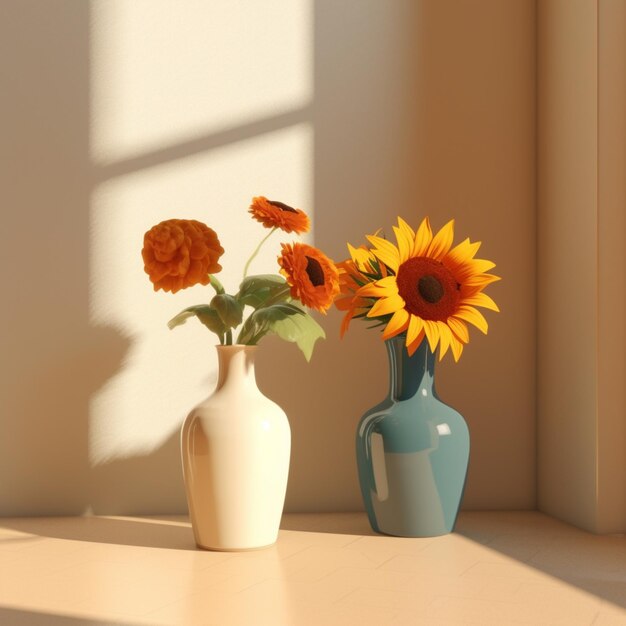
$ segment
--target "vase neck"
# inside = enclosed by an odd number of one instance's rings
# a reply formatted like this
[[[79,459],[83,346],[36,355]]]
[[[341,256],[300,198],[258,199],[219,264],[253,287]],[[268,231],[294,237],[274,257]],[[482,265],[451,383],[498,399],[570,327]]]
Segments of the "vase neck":
[[[256,388],[256,381],[254,364],[257,346],[238,345],[216,346],[218,357],[218,379],[216,389],[217,391],[229,386],[246,387],[252,387]]]
[[[434,384],[435,364],[435,356],[429,347],[428,343],[425,338],[411,357],[404,344],[406,339],[403,335],[390,339],[385,342],[389,359],[389,399],[396,401],[406,400],[413,397],[418,393],[425,397],[430,396],[436,396]]]

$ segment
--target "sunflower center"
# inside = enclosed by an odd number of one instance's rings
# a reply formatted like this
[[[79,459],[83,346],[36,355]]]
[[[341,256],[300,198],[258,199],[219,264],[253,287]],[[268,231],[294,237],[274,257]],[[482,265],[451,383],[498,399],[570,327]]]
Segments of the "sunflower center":
[[[324,273],[321,265],[318,260],[310,256],[306,256],[307,262],[306,272],[313,286],[319,286],[324,284]]]
[[[418,289],[419,293],[426,302],[434,304],[440,301],[444,294],[444,289],[440,281],[435,276],[427,275],[421,277],[418,282]]]
[[[440,262],[427,257],[415,257],[408,260],[399,267],[396,279],[399,294],[405,302],[407,311],[426,320],[433,320],[444,321],[457,310],[460,297],[459,286],[452,272]]]
[[[275,201],[269,200],[268,201],[271,205],[276,207],[284,211],[288,212],[297,213],[297,210],[279,201]]]

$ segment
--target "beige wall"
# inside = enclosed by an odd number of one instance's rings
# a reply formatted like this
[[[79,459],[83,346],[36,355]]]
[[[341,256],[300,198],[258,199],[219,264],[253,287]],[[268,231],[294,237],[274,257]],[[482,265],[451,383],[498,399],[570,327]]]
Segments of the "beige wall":
[[[539,3],[539,73],[538,77],[539,113],[538,205],[539,219],[539,387],[538,391],[539,455],[539,505],[542,510],[594,532],[617,532],[626,530],[626,453],[624,389],[625,268],[624,184],[626,137],[624,118],[626,109],[624,29],[626,22],[625,5],[618,0],[585,1],[553,0]]]
[[[443,363],[437,380],[441,396],[465,415],[473,436],[465,508],[533,508],[535,504],[535,149],[534,4],[531,0],[361,1],[288,1],[244,9],[229,2],[47,2],[28,0],[0,4],[0,62],[7,87],[1,105],[3,165],[0,192],[5,228],[3,267],[11,268],[0,313],[2,329],[0,392],[0,514],[173,512],[185,510],[178,455],[178,430],[187,410],[211,390],[216,375],[211,335],[193,323],[169,333],[164,322],[180,309],[206,297],[200,288],[174,296],[152,293],[138,258],[143,231],[159,220],[174,216],[200,218],[218,230],[226,248],[224,281],[233,287],[260,230],[244,216],[249,197],[262,192],[310,209],[314,225],[310,240],[338,259],[345,254],[345,243],[389,224],[399,214],[415,223],[427,213],[437,227],[456,216],[458,235],[483,240],[482,255],[495,261],[504,280],[491,290],[503,313],[491,316],[489,337],[476,332],[459,365]],[[338,341],[339,316],[333,311],[324,322],[328,335],[308,366],[293,346],[268,340],[259,358],[259,383],[289,414],[294,438],[287,510],[353,510],[361,508],[353,453],[355,425],[363,411],[380,399],[386,388],[386,359],[378,334],[355,325],[343,342]],[[270,246],[255,266],[257,271],[273,271],[276,249]]]
[[[598,509],[596,531],[601,532],[626,532],[626,267],[626,5],[619,0],[600,0],[598,4],[598,194],[598,237],[599,245],[598,268],[599,319],[598,330]]]

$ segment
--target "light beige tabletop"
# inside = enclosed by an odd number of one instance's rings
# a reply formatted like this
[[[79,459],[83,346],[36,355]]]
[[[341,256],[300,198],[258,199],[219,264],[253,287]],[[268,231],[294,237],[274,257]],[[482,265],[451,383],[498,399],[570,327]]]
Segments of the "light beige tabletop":
[[[242,553],[205,552],[195,548],[189,522],[185,517],[140,517],[30,518],[0,520],[0,625],[70,626],[116,624],[184,625],[361,626],[408,625],[412,626],[542,624],[570,626],[626,626],[626,538],[622,536],[594,536],[535,512],[462,513],[454,534],[435,538],[413,539],[374,535],[363,513],[285,515],[277,545],[267,549]]]

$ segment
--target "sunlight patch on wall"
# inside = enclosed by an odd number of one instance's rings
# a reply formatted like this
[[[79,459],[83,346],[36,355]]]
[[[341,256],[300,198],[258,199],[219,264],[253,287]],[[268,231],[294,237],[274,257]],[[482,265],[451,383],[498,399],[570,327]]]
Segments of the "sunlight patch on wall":
[[[92,1],[91,157],[95,168],[90,221],[90,317],[92,325],[114,328],[131,342],[118,372],[90,399],[89,447],[92,465],[156,451],[178,429],[190,408],[211,392],[216,378],[215,336],[195,320],[170,332],[165,323],[186,306],[209,301],[213,294],[209,287],[195,287],[173,295],[155,291],[144,272],[140,253],[145,231],[160,221],[173,217],[203,220],[216,231],[226,252],[220,261],[224,268],[220,277],[229,292],[237,290],[246,259],[267,231],[249,217],[247,210],[253,195],[264,195],[307,210],[313,219],[312,195],[313,137],[309,116],[312,87],[312,0],[287,0],[270,3],[233,3],[228,0],[174,2],[169,0],[103,1]],[[280,236],[276,234],[250,269],[254,273],[276,272]]]
[[[140,253],[144,231],[160,221],[174,217],[197,219],[205,222],[217,232],[225,251],[221,259],[223,270],[219,277],[229,292],[237,291],[245,261],[267,231],[248,216],[247,210],[252,196],[261,193],[307,209],[311,206],[312,131],[307,124],[291,128],[170,164],[121,177],[101,185],[93,196],[91,228],[91,320],[94,325],[112,326],[131,339],[131,345],[122,370],[92,397],[90,416],[90,459],[95,464],[115,457],[144,454],[155,448],[180,426],[188,410],[210,392],[216,379],[215,336],[194,319],[171,331],[166,326],[167,321],[186,306],[209,301],[213,294],[211,288],[198,286],[172,294],[154,291],[144,271]],[[293,240],[292,236],[276,233],[249,268],[252,273],[275,273],[278,268],[276,261],[280,242]]]
[[[146,152],[304,107],[312,98],[312,0],[285,0],[241,3],[230,0],[188,0],[184,3],[167,0],[108,0],[92,2],[92,99],[94,103],[92,121],[92,158],[99,164],[130,158]]]

